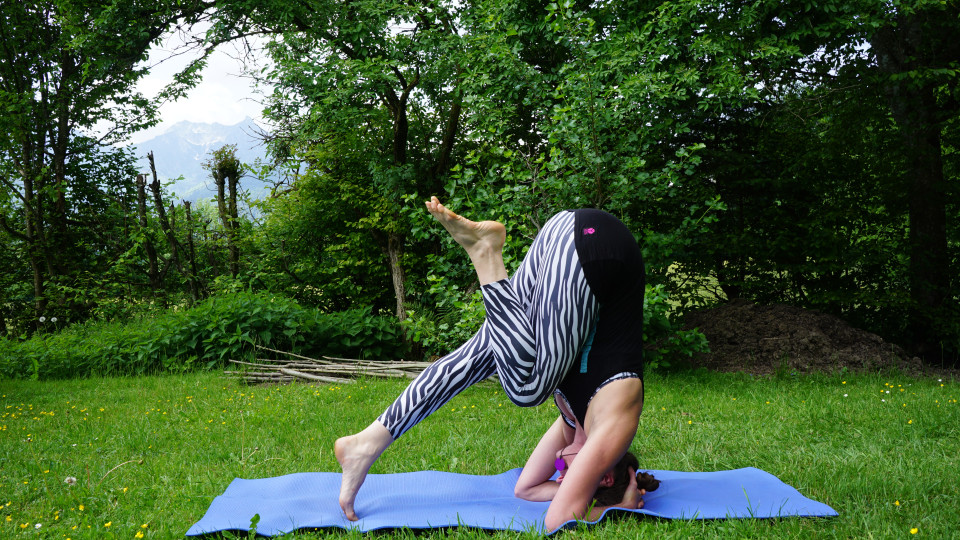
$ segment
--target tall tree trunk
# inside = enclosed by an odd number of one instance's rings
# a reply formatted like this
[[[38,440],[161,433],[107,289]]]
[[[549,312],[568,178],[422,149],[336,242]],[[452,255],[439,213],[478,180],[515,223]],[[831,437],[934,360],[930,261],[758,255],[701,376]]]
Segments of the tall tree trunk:
[[[33,176],[29,173],[22,176],[24,187],[24,206],[23,211],[25,230],[24,240],[26,241],[28,255],[32,276],[34,299],[35,319],[44,314],[46,310],[48,301],[46,297],[44,263],[46,259],[44,247],[45,243],[41,207],[42,203],[35,195]]]
[[[67,83],[75,76],[76,71],[75,60],[65,48],[61,53],[60,79],[55,94],[51,97],[54,101],[56,123],[55,128],[50,134],[51,167],[53,186],[53,198],[50,219],[50,235],[48,239],[48,257],[50,261],[51,277],[69,274],[68,263],[70,257],[64,256],[72,251],[67,220],[68,212],[66,198],[66,166],[69,142],[71,134],[70,111],[72,96]]]
[[[444,130],[439,153],[438,152],[437,161],[433,171],[434,178],[432,179],[440,186],[439,180],[447,173],[450,166],[450,157],[452,153],[459,130],[460,119],[462,111],[462,95],[460,89],[455,89],[452,94],[452,101],[447,120]]]
[[[211,238],[210,230],[211,220],[204,220],[206,221],[201,221],[202,245],[207,246],[206,253],[207,257],[207,261],[211,269],[212,276],[220,276],[220,270],[215,249],[213,249],[214,243]]]
[[[137,187],[137,205],[138,215],[141,232],[145,236],[144,241],[144,248],[147,256],[148,268],[148,277],[151,289],[154,293],[158,293],[162,286],[162,280],[158,270],[156,250],[148,234],[149,227],[146,212],[146,186],[147,180],[146,175],[137,175],[136,183]]]
[[[909,324],[918,354],[928,356],[938,353],[940,340],[934,322],[950,290],[950,265],[946,227],[946,186],[943,168],[940,127],[934,84],[922,77],[909,77],[907,73],[923,68],[944,49],[936,45],[937,41],[954,38],[942,35],[939,40],[931,34],[930,21],[923,18],[925,14],[897,14],[896,25],[889,25],[878,31],[873,43],[881,70],[888,75],[887,93],[893,118],[899,126],[907,163],[907,186],[909,206],[909,233],[910,255],[909,274],[910,292],[913,308]]]
[[[409,133],[409,123],[406,108],[410,94],[419,83],[420,77],[419,67],[417,68],[412,80],[408,82],[400,71],[396,68],[395,73],[402,87],[402,91],[399,97],[391,88],[387,88],[382,95],[385,102],[393,117],[393,135],[392,156],[395,165],[399,167],[406,165]],[[385,239],[381,244],[387,258],[396,301],[396,316],[401,321],[406,319],[406,310],[405,274],[401,262],[403,250],[404,238],[396,232],[388,232]]]
[[[196,260],[195,245],[193,235],[194,226],[191,209],[191,202],[187,200],[183,200],[187,223],[187,235],[188,253],[190,269],[190,276],[189,281],[192,298],[200,298],[200,290],[199,275]]]
[[[918,108],[902,110],[895,117],[902,128],[904,147],[910,158],[909,215],[910,273],[911,296],[915,311],[911,319],[913,336],[922,357],[938,353],[940,338],[933,323],[941,316],[940,310],[950,290],[949,256],[946,228],[946,190],[944,179],[939,125],[931,121],[930,104],[935,101],[932,88],[923,88],[902,100],[900,106],[911,104]]]
[[[156,170],[153,152],[147,154],[153,180],[150,185],[154,200],[154,205],[157,212],[159,221],[171,251],[171,259],[180,274],[189,279],[189,275],[185,270],[180,257],[180,247],[169,219],[168,218],[162,196],[161,187]],[[193,300],[196,301],[200,298],[191,290]]]
[[[396,301],[396,315],[398,320],[402,321],[406,319],[405,302],[405,274],[401,260],[403,240],[400,236],[394,233],[388,233],[387,249],[386,249]]]
[[[240,256],[238,232],[239,220],[237,205],[237,197],[238,183],[239,179],[237,175],[232,175],[227,178],[228,182],[228,215],[229,219],[228,238],[228,246],[230,258],[230,272],[235,279],[239,274],[239,266]]]
[[[225,232],[227,241],[229,269],[232,277],[236,278],[239,274],[239,251],[236,245],[236,236],[235,232],[236,224],[236,178],[219,170],[214,170],[212,174],[217,190],[218,213]]]

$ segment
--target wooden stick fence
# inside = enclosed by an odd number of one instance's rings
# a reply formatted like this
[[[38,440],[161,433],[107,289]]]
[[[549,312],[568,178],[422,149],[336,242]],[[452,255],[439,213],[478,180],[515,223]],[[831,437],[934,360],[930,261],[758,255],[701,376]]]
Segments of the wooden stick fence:
[[[431,363],[427,362],[416,362],[398,361],[388,362],[340,358],[323,356],[318,359],[301,356],[293,353],[275,350],[257,345],[258,349],[281,355],[286,355],[288,359],[277,359],[259,358],[254,362],[231,360],[229,362],[242,366],[247,366],[248,369],[230,370],[224,372],[226,376],[239,377],[248,383],[282,383],[300,380],[318,381],[337,384],[352,383],[355,379],[363,376],[385,378],[414,378]]]

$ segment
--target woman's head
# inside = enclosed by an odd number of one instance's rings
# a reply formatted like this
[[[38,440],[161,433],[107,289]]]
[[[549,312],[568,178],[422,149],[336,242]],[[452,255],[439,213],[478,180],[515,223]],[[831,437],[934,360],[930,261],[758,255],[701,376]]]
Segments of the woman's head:
[[[613,468],[613,483],[607,487],[603,486],[599,487],[594,495],[597,505],[602,506],[612,506],[621,502],[630,483],[630,469],[636,472],[637,487],[648,492],[656,490],[659,486],[660,481],[655,479],[653,475],[645,472],[641,473],[636,471],[639,467],[639,462],[636,456],[628,451]]]

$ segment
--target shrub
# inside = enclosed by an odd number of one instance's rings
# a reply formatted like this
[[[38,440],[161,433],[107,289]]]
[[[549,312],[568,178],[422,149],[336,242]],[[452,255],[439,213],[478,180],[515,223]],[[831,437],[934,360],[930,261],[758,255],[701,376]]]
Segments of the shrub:
[[[462,291],[456,286],[432,275],[427,277],[431,285],[427,296],[432,302],[422,302],[410,305],[407,311],[408,318],[402,323],[408,338],[417,349],[418,357],[428,358],[447,354],[463,344],[479,330],[485,320],[485,311],[480,290]]]
[[[645,291],[644,304],[644,345],[645,365],[652,370],[683,367],[687,364],[686,360],[690,359],[695,353],[708,351],[709,347],[705,336],[697,329],[683,330],[674,316],[674,310],[669,301],[669,297],[663,285],[648,286]]]
[[[329,314],[305,308],[286,298],[242,292],[210,298],[190,309],[170,312],[125,323],[91,323],[75,325],[56,334],[39,335],[27,341],[0,340],[0,377],[44,379],[99,375],[130,375],[161,372],[181,372],[222,367],[230,359],[248,359],[253,356],[256,345],[313,356],[321,355],[384,359],[395,359],[403,356],[404,346],[399,325],[392,317],[380,316],[363,309]]]

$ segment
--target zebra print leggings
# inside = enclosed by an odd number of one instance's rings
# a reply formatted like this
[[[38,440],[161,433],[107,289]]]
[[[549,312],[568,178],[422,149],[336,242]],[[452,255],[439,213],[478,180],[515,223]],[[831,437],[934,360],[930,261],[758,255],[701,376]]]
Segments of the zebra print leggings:
[[[566,210],[550,219],[536,237],[521,265],[512,278],[485,285],[481,289],[487,317],[479,332],[460,347],[423,371],[378,419],[396,439],[468,387],[497,373],[508,399],[520,406],[534,406],[545,402],[553,393],[576,358],[596,320],[598,303],[585,279],[574,242],[574,213]]]

